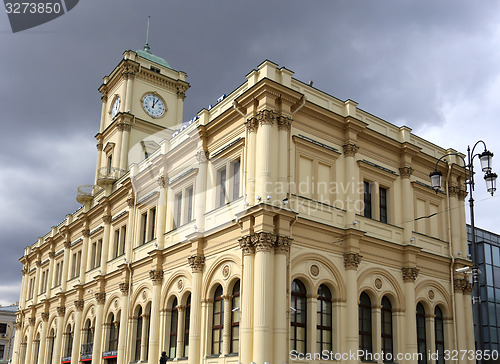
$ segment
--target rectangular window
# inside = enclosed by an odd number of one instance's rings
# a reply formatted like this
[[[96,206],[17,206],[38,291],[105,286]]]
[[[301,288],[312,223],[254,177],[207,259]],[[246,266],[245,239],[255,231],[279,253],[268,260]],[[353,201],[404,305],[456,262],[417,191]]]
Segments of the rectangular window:
[[[0,334],[7,334],[7,324],[5,323],[0,323]]]
[[[179,194],[175,195],[175,220],[174,222],[176,227],[178,227],[182,225],[182,193],[177,193]]]
[[[113,258],[116,258],[119,254],[120,235],[120,229],[116,229],[114,232],[114,237],[113,254]]]
[[[372,218],[372,206],[371,189],[371,185],[370,183],[365,181],[364,184],[364,217],[371,218]]]
[[[226,169],[224,168],[220,170],[219,169],[218,175],[219,201],[218,206],[223,206],[226,202]]]
[[[76,266],[75,277],[80,275],[81,261],[82,250],[78,251],[76,258]]]
[[[141,215],[141,225],[142,229],[141,234],[141,238],[142,244],[145,244],[147,239],[147,212],[146,212]]]
[[[125,250],[126,232],[126,225],[125,225],[121,227],[120,242],[119,251],[119,255],[121,255],[125,254]]]
[[[240,195],[240,160],[236,160],[232,165],[233,181],[233,191],[232,196],[233,200],[239,199]]]
[[[387,198],[387,189],[385,188],[380,187],[379,190],[379,201],[380,217],[380,221],[384,223],[388,223],[388,219]]]
[[[31,278],[29,284],[29,290],[28,299],[32,299],[33,298],[34,290],[34,278]]]
[[[0,345],[0,360],[6,359],[5,358],[5,345]]]
[[[193,207],[193,187],[190,187],[187,191],[187,222],[188,222],[192,221],[193,217],[192,215]]]
[[[156,208],[152,208],[149,212],[149,227],[150,229],[149,240],[153,240],[155,237],[155,232],[156,214]]]
[[[75,252],[72,256],[72,260],[71,273],[71,278],[74,278],[76,275],[76,259],[77,255]]]

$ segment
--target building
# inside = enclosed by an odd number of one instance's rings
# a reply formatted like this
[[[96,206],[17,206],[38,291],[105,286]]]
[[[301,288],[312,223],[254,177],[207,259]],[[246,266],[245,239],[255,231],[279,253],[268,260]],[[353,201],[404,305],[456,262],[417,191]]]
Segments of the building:
[[[12,357],[13,351],[14,342],[15,334],[16,312],[18,311],[18,304],[14,304],[9,306],[0,306],[0,363],[9,363]]]
[[[476,242],[478,245],[478,267],[481,273],[479,277],[481,305],[481,315],[483,332],[484,350],[495,350],[499,351],[500,336],[499,335],[500,326],[500,235],[481,229],[476,227]],[[472,252],[471,240],[471,233],[472,229],[470,225],[467,225],[468,240],[470,252]],[[476,330],[476,322],[474,321]]]
[[[341,363],[359,363],[361,359],[379,362],[393,360],[399,363],[435,362],[426,355],[440,349],[439,364],[443,362],[443,350],[474,349],[470,283],[454,270],[471,264],[464,253],[467,249],[462,169],[453,155],[438,167],[448,176],[447,189],[436,194],[429,184],[429,176],[438,158],[454,150],[443,149],[413,134],[407,126],[398,127],[360,109],[353,100],[342,101],[292,77],[294,73],[267,60],[246,75],[245,83],[183,124],[183,103],[188,86],[185,73],[176,71],[147,48],[128,52],[99,88],[102,95],[102,113],[97,140],[95,183],[79,187],[77,197],[82,207],[25,250],[21,259],[23,279],[18,313],[14,363],[157,363],[163,350],[173,362],[202,363],[320,363],[332,358]],[[354,356],[360,349],[372,355]],[[474,362],[466,358],[458,363]]]

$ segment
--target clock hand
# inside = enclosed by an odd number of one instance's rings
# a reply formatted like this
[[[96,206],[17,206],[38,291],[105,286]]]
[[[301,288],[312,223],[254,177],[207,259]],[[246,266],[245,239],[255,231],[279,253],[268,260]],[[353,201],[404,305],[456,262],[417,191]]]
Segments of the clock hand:
[[[154,101],[153,99],[152,108],[154,108],[158,100],[157,99],[155,103],[155,99]]]

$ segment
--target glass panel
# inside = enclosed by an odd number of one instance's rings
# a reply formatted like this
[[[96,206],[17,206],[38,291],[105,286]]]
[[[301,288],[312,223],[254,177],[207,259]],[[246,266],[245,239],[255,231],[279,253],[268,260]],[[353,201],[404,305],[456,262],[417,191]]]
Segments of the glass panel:
[[[493,264],[500,267],[500,248],[496,246],[492,246],[492,250]]]

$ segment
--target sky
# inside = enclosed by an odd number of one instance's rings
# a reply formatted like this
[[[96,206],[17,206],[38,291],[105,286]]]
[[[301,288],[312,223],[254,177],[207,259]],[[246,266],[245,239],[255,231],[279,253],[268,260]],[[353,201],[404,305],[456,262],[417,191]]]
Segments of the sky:
[[[0,121],[1,125],[0,142],[0,305],[18,302],[22,267],[18,260],[23,254],[24,249],[81,206],[76,200],[77,185],[93,183],[97,155],[95,135],[98,131],[101,108],[100,93],[96,90],[121,59],[124,51],[141,49],[145,44],[147,16],[151,16],[150,44],[152,53],[166,59],[172,68],[187,72],[190,85],[184,105],[184,120],[188,120],[223,94],[228,94],[246,80],[245,75],[267,59],[295,72],[294,77],[305,82],[313,79],[315,87],[343,100],[352,99],[359,103],[358,107],[399,126],[406,125],[416,134],[441,146],[464,152],[478,140],[483,139],[491,151],[500,157],[500,2],[487,0],[481,2],[454,0],[429,1],[415,0],[280,0],[268,1],[212,0],[206,1],[166,0],[162,1],[142,0],[84,0],[65,15],[35,28],[12,34],[6,13],[0,10]],[[479,172],[475,192],[476,226],[499,233],[497,211],[500,199],[489,195]],[[494,169],[500,162],[494,158]]]

